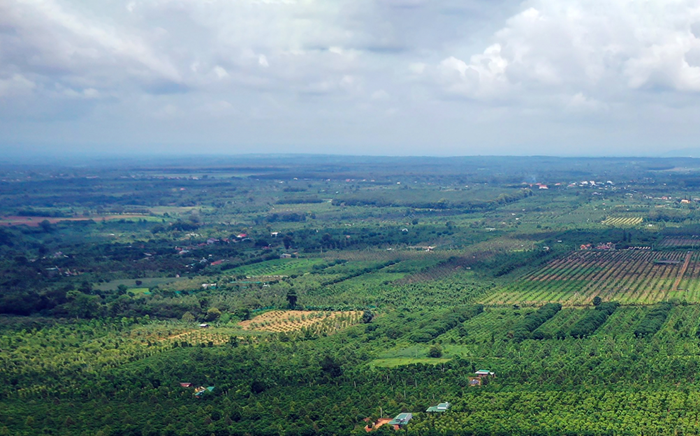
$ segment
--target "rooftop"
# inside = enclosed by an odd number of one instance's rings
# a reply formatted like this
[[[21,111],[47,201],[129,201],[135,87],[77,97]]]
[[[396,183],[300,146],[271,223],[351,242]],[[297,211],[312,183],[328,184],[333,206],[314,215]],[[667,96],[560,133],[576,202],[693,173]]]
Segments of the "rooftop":
[[[410,413],[402,413],[398,415],[393,419],[393,420],[389,422],[389,425],[399,425],[399,426],[408,424],[408,423],[412,418],[412,414]]]
[[[440,403],[436,406],[432,406],[427,409],[426,412],[430,413],[437,412],[443,412],[449,409],[450,405],[451,406],[449,402],[443,402],[445,403]]]

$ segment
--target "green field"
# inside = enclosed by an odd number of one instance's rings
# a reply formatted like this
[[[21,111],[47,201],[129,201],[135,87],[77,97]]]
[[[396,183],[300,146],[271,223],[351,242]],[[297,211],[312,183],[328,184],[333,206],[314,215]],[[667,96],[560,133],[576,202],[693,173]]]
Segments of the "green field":
[[[700,210],[696,192],[699,163],[692,159],[476,158],[290,157],[250,155],[233,159],[127,162],[111,167],[28,167],[0,164],[0,216],[35,224],[18,227],[6,219],[0,233],[0,435],[131,436],[366,435],[365,426],[379,418],[412,412],[413,418],[400,434],[432,436],[467,435],[700,435]],[[60,217],[125,216],[143,214],[134,219],[60,221]],[[443,401],[452,405],[447,412],[431,415],[424,410]],[[480,368],[496,375],[473,382]],[[385,425],[376,434],[394,432]]]

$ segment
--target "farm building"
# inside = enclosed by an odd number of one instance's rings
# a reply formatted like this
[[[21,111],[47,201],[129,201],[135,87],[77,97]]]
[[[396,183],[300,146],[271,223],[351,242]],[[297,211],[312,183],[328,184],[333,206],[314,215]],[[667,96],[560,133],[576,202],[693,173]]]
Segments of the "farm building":
[[[447,411],[451,405],[450,404],[449,402],[443,402],[445,403],[440,403],[436,406],[432,406],[427,409],[426,412],[429,413],[436,413],[434,412],[441,413]]]
[[[209,392],[214,392],[212,391],[216,388],[214,386],[210,386],[208,387],[199,387],[195,389],[195,391],[194,395],[198,397],[200,397],[206,393]]]
[[[412,418],[413,417],[411,413],[401,413],[388,423],[389,425],[394,426],[395,429],[397,429],[407,425]]]
[[[480,378],[487,377],[495,377],[495,373],[488,370],[480,369],[475,372],[475,375]]]

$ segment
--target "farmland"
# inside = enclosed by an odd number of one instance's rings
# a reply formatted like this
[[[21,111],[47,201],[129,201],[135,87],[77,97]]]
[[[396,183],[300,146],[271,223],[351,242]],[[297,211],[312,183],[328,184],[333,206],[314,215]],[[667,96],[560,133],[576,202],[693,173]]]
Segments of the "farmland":
[[[362,315],[362,312],[332,312],[310,311],[281,311],[280,310],[267,312],[252,319],[247,321],[242,321],[239,325],[245,330],[253,330],[266,332],[283,333],[296,331],[304,329],[320,333],[329,333],[342,328],[358,323]]]
[[[638,225],[643,222],[643,217],[607,217],[602,223],[602,224],[615,227],[633,227]]]
[[[157,161],[115,165],[109,169],[0,166],[0,216],[11,217],[0,224],[0,435],[203,436],[366,434],[365,422],[412,412],[413,420],[401,431],[413,435],[697,434],[700,401],[695,393],[700,387],[700,206],[695,193],[700,162],[670,159],[430,158],[412,159],[249,156],[230,161],[215,159],[164,165]],[[433,416],[423,411],[445,400],[452,404],[448,412]],[[477,387],[472,380],[478,368],[496,372]],[[214,387],[198,397],[192,394],[199,387]],[[384,425],[377,433],[393,432]]]
[[[519,279],[499,292],[490,295],[481,301],[485,304],[540,304],[550,302],[557,302],[570,305],[588,305],[596,296],[606,301],[614,300],[626,304],[649,304],[670,299],[692,302],[700,302],[698,290],[698,253],[637,250],[612,250],[610,251],[581,251],[551,262]]]

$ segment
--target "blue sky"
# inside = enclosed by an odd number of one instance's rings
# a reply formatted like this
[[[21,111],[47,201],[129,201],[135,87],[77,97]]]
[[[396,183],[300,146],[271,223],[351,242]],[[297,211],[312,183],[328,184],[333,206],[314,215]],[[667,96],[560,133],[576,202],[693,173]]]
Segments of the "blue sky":
[[[659,155],[669,150],[696,147],[700,127],[700,6],[696,1],[564,0],[509,1],[505,0],[107,0],[92,2],[72,0],[5,0],[0,3],[0,145],[5,153],[35,152],[64,153],[318,153],[408,155]]]

